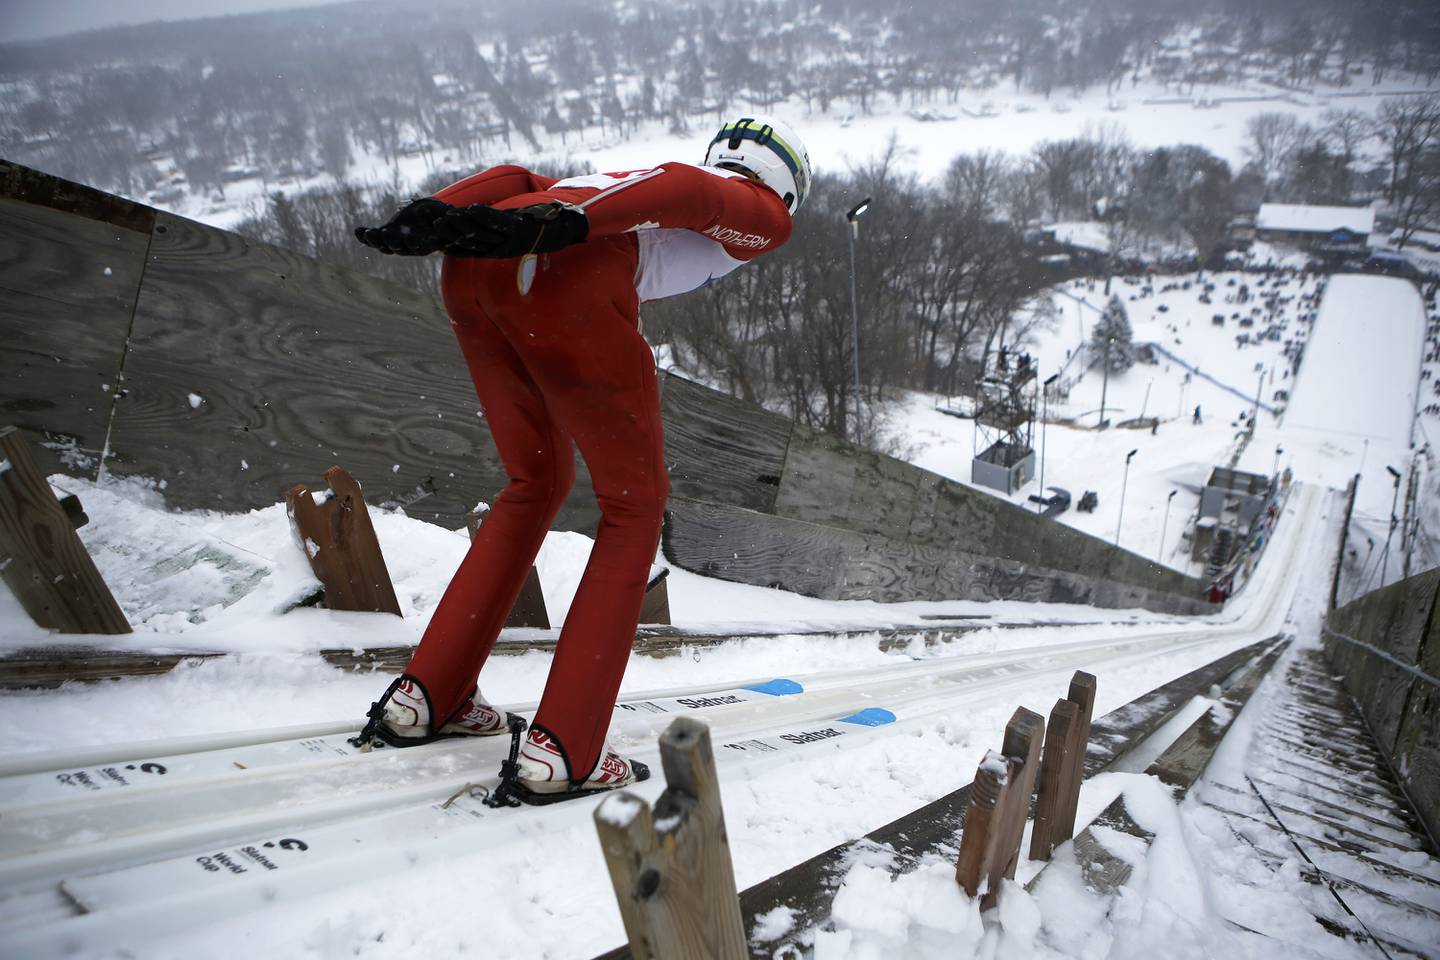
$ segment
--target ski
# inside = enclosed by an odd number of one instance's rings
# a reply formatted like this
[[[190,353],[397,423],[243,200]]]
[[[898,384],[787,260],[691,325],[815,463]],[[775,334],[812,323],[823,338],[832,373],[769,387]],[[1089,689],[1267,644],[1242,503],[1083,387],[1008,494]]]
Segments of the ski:
[[[180,782],[236,774],[243,771],[347,759],[362,752],[350,743],[362,724],[358,721],[236,734],[121,745],[102,751],[89,749],[35,763],[21,760],[13,773],[0,768],[0,806],[43,803],[133,788],[171,787]],[[660,695],[617,702],[616,715],[671,715],[804,693],[804,687],[791,679],[777,678],[762,683],[668,696]],[[405,749],[418,750],[456,743],[452,738]]]
[[[189,847],[257,833],[303,818],[308,822],[361,817],[403,805],[446,796],[483,771],[499,769],[509,738],[455,738],[406,749],[386,748],[363,753],[347,744],[354,729],[322,739],[329,752],[309,751],[299,755],[305,762],[283,762],[295,756],[295,743],[263,743],[239,749],[278,752],[281,758],[270,765],[235,762],[234,749],[205,755],[191,768],[166,756],[189,777],[157,776],[148,789],[111,789],[0,807],[0,896],[82,871],[158,859]],[[726,714],[726,725],[774,724],[779,701],[802,701],[803,685],[784,678],[754,684],[627,700],[615,713],[616,734],[623,742],[652,739],[675,713]],[[805,716],[834,709],[831,696],[799,710]],[[44,775],[26,774],[32,783]]]
[[[290,898],[332,891],[349,883],[441,859],[458,851],[474,852],[511,838],[516,817],[566,823],[589,817],[594,804],[608,792],[549,808],[488,806],[482,801],[499,780],[492,775],[462,785],[448,796],[356,818],[310,826],[301,821],[240,842],[194,847],[182,854],[105,871],[67,876],[58,882],[58,892],[85,914],[5,932],[12,957],[53,956],[56,950],[117,949],[178,927],[212,923],[257,908],[281,896]],[[897,722],[895,713],[872,706],[820,720],[789,725],[760,736],[717,743],[717,763],[725,768],[783,761],[796,753],[864,735]],[[53,900],[57,889],[41,885],[14,897],[12,904]],[[666,785],[658,778],[626,788],[653,799]]]
[[[287,764],[178,781],[164,789],[120,789],[47,802],[11,806],[0,810],[0,894],[119,864],[157,860],[194,847],[258,835],[303,819],[309,824],[363,816],[401,804],[447,796],[483,770],[497,770],[507,745],[499,738],[465,738],[401,750],[387,749],[300,764]],[[627,702],[632,709],[616,709],[615,730],[621,742],[647,741],[667,725],[670,711],[705,711],[714,719],[717,740],[742,744],[759,753],[777,728],[834,717],[855,701],[857,687],[830,685],[818,675],[801,684],[787,680]],[[920,660],[874,670],[863,694],[883,703],[944,702],[975,688],[992,691],[1031,684],[1037,671],[1063,671],[1100,655],[1143,659],[1157,652],[1156,636],[1073,644],[1065,651],[1042,647],[1024,655],[987,653],[961,659],[942,669]],[[1181,633],[1158,641],[1160,647],[1176,649],[1213,640]]]

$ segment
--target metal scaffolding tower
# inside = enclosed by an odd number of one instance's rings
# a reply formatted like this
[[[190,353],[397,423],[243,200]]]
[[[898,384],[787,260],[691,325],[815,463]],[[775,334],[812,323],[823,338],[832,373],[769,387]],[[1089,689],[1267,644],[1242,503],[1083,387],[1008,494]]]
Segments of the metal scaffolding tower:
[[[1028,483],[1035,474],[1034,427],[1038,390],[1036,365],[1027,353],[1013,360],[1003,347],[996,356],[990,372],[979,380],[976,401],[972,481],[997,489],[1009,494]]]

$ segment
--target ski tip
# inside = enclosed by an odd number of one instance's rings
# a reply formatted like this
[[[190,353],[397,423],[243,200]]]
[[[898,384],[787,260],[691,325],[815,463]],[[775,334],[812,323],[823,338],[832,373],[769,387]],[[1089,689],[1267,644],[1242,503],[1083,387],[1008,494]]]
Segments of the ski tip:
[[[893,713],[885,709],[872,707],[845,717],[839,718],[838,722],[849,723],[864,726],[879,726],[895,722],[897,718]]]
[[[790,679],[777,678],[765,683],[749,686],[743,689],[774,696],[782,696],[803,693],[804,689],[802,685]]]

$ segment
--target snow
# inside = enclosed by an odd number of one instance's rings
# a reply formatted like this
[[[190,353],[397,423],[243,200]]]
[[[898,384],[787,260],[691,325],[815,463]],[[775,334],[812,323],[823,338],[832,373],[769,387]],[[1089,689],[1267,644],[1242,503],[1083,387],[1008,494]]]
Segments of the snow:
[[[1368,234],[1374,230],[1375,210],[1370,207],[1351,207],[1296,204],[1261,203],[1255,221],[1256,229],[1301,232],[1322,232],[1327,233],[1343,229],[1359,234]]]
[[[1046,225],[1041,229],[1053,232],[1056,240],[1060,243],[1106,253],[1110,251],[1111,241],[1104,224],[1092,221],[1081,221],[1077,222],[1062,222]]]
[[[1353,275],[1335,277],[1329,284],[1317,318],[1310,345],[1285,418],[1286,429],[1368,437],[1373,442],[1399,446],[1408,445],[1417,399],[1416,387],[1424,349],[1425,315],[1420,297],[1412,283],[1392,278]]]
[[[618,793],[607,796],[596,809],[596,819],[616,828],[627,828],[632,824],[644,806],[644,802],[632,794]]]
[[[752,941],[763,943],[771,942],[789,933],[794,927],[796,911],[789,907],[782,905],[757,917],[755,925],[751,932]]]

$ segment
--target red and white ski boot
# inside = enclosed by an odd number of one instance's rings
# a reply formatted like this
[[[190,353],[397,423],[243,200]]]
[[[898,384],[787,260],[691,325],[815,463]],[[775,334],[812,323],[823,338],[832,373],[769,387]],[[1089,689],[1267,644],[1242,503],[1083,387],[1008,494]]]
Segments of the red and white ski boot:
[[[600,761],[585,781],[579,784],[572,783],[566,760],[557,743],[546,731],[532,727],[519,754],[514,785],[516,794],[523,802],[542,804],[619,788],[648,779],[650,771],[645,764],[622,757],[606,743]]]
[[[475,736],[489,736],[508,733],[508,716],[484,699],[478,688],[460,712],[437,731],[431,732],[430,706],[423,686],[412,678],[402,677],[381,701],[383,707],[378,716],[372,706],[373,730],[369,730],[375,738],[393,746],[401,747],[421,744],[444,738]]]

